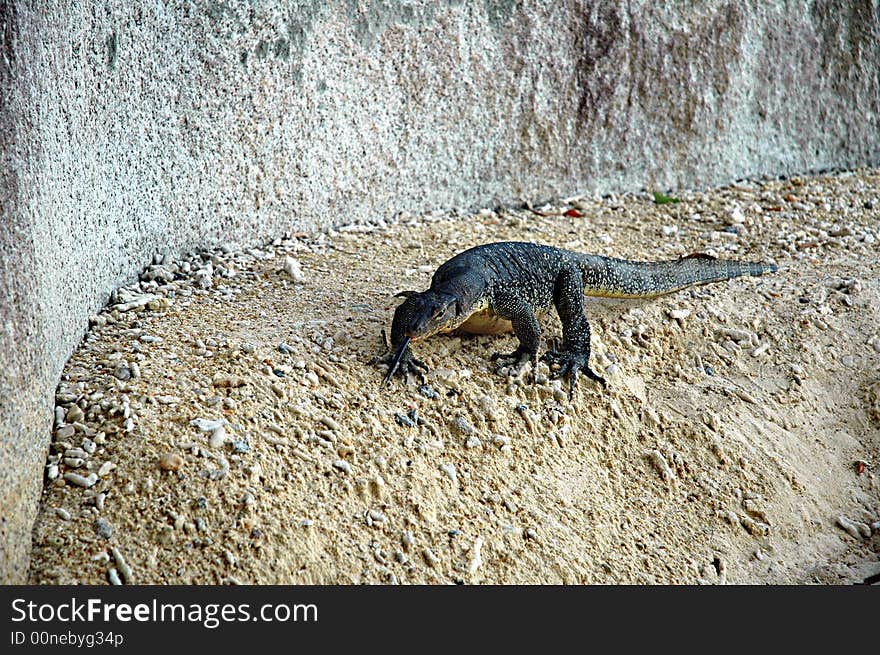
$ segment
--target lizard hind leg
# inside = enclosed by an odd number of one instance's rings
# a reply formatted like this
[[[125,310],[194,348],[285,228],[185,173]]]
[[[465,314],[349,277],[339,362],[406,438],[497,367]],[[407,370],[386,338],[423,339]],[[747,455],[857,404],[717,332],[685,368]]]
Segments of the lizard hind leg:
[[[607,387],[606,381],[589,367],[590,347],[590,326],[583,312],[583,297],[584,291],[582,275],[576,267],[570,266],[563,269],[558,276],[554,289],[554,302],[563,327],[563,345],[560,351],[551,350],[546,352],[541,359],[559,367],[552,375],[553,378],[569,376],[569,400],[572,399],[578,372],[582,372],[589,378],[601,384],[603,388]]]
[[[515,335],[519,339],[519,344],[515,351],[509,354],[495,353],[491,356],[490,360],[501,362],[496,367],[495,372],[501,375],[503,368],[514,365],[513,375],[520,376],[526,364],[532,363],[532,381],[535,382],[537,377],[538,352],[541,334],[539,325],[533,308],[522,298],[516,294],[508,291],[498,293],[493,300],[493,305],[492,309],[497,315],[510,321]]]

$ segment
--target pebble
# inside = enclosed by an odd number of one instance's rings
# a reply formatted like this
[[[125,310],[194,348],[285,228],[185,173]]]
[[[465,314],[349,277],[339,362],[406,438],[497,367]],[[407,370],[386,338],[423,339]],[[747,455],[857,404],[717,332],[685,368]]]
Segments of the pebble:
[[[80,487],[89,488],[98,482],[98,477],[95,473],[91,473],[85,476],[72,472],[65,472],[63,476],[64,480]]]
[[[238,375],[221,373],[215,373],[212,378],[212,385],[216,388],[237,388],[245,385],[246,381]]]
[[[304,282],[305,277],[302,271],[302,267],[299,261],[287,255],[284,260],[283,269],[295,282]]]
[[[457,483],[457,476],[455,468],[453,464],[448,463],[446,464],[442,464],[439,466],[440,470],[444,472],[447,476],[453,483]]]
[[[731,328],[719,328],[718,333],[729,338],[738,343],[744,342],[756,344],[758,343],[758,339],[756,335],[746,330]]]
[[[740,520],[741,525],[751,534],[755,536],[765,536],[769,534],[770,526],[764,523],[756,521],[747,516],[742,516]]]
[[[126,562],[118,548],[114,546],[111,549],[111,554],[113,557],[117,568],[121,574],[123,581],[127,584],[134,584],[134,578],[132,570]]]
[[[345,473],[350,475],[352,473],[352,469],[349,463],[344,460],[338,459],[333,462],[333,467],[337,468]]]
[[[209,439],[209,446],[212,448],[222,448],[225,444],[227,440],[227,436],[224,428],[221,427],[211,432],[211,435]]]
[[[197,418],[190,421],[189,425],[193,426],[204,432],[211,432],[222,428],[229,424],[225,419],[215,420]]]
[[[118,379],[122,381],[128,381],[131,377],[131,372],[130,368],[126,362],[121,362],[115,367],[113,375]]]
[[[70,425],[65,425],[55,430],[55,436],[56,440],[62,440],[67,439],[75,435],[75,430],[74,426]]]
[[[649,453],[649,458],[654,467],[660,474],[663,480],[668,481],[672,480],[675,476],[674,472],[670,467],[667,461],[661,452],[655,449]]]
[[[477,537],[475,540],[470,552],[470,560],[467,567],[468,573],[472,575],[477,571],[482,564],[481,551],[483,541],[481,537]]]
[[[84,416],[82,409],[78,405],[74,404],[67,410],[66,417],[66,422],[72,424],[82,420]]]
[[[394,419],[397,424],[404,427],[415,427],[416,423],[411,419],[409,417],[398,412],[394,413]]]
[[[105,461],[101,466],[98,471],[98,475],[101,479],[108,474],[118,466],[112,461]]]
[[[61,519],[66,521],[71,519],[71,515],[69,511],[63,508],[59,507],[55,509],[55,514]]]
[[[111,567],[107,572],[108,580],[110,584],[115,586],[119,586],[123,584],[115,567]]]
[[[461,416],[455,418],[451,421],[451,425],[458,434],[465,436],[469,436],[474,434],[475,430],[474,426]]]
[[[122,301],[112,305],[112,310],[124,313],[135,309],[139,309],[145,306],[150,302],[160,300],[161,297],[153,294],[140,294],[134,293],[127,289],[123,288],[119,288],[114,293],[117,300]]]
[[[51,480],[57,479],[60,474],[58,464],[51,464],[47,466],[47,478]]]
[[[767,351],[770,347],[770,342],[765,342],[759,346],[751,351],[751,355],[754,357],[758,357]]]
[[[482,444],[481,440],[475,436],[469,436],[465,443],[465,447],[470,449],[471,448],[481,448]]]
[[[739,389],[733,389],[734,394],[742,400],[746,402],[754,404],[758,404],[757,399],[747,392],[743,390]]]
[[[158,465],[161,470],[176,471],[183,465],[184,461],[182,457],[175,453],[165,453],[160,456]]]
[[[679,321],[681,321],[689,317],[691,313],[691,310],[685,308],[683,309],[672,309],[667,311],[667,315],[672,319]]]
[[[110,539],[113,533],[113,526],[103,518],[99,517],[93,522],[92,526],[98,536],[104,539]]]
[[[318,420],[326,426],[332,430],[338,432],[340,431],[340,427],[338,423],[333,419],[329,417],[325,416],[321,416]]]
[[[422,552],[424,558],[427,564],[433,568],[437,566],[440,562],[439,559],[429,547],[425,547]]]
[[[871,534],[871,527],[864,523],[854,520],[849,519],[844,516],[839,516],[837,519],[837,525],[856,539],[866,538],[870,538]]]
[[[439,394],[431,387],[427,385],[422,385],[418,387],[418,392],[423,396],[429,399],[435,400],[439,398]]]
[[[745,223],[745,216],[741,208],[737,204],[728,212],[728,216],[730,220],[733,224],[741,224]]]

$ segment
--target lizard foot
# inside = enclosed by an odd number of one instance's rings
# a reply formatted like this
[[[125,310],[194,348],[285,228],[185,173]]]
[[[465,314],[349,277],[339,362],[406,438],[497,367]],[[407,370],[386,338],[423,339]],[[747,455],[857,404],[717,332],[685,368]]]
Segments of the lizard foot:
[[[590,353],[548,351],[541,357],[541,361],[547,361],[551,366],[555,364],[560,367],[551,375],[552,380],[568,375],[569,381],[569,402],[572,399],[578,372],[582,371],[587,377],[601,384],[603,388],[607,387],[606,380],[590,369],[588,362]]]
[[[519,346],[514,352],[506,354],[498,352],[494,353],[490,356],[490,361],[497,362],[495,369],[495,373],[502,376],[504,373],[503,369],[510,366],[509,374],[515,377],[519,377],[527,364],[531,363],[533,372],[533,383],[537,374],[537,353],[531,353]]]

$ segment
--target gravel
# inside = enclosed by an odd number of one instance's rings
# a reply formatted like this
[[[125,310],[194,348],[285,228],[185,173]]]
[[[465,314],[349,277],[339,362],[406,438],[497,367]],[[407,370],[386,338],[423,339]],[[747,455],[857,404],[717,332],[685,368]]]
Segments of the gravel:
[[[247,252],[229,248],[156,258],[139,280],[113,292],[109,305],[90,319],[90,330],[62,373],[56,395],[42,506],[34,531],[31,583],[134,583],[136,579],[122,552],[137,566],[137,581],[152,584],[216,583],[234,578],[243,583],[681,583],[849,582],[858,579],[858,563],[870,562],[878,507],[874,465],[880,454],[862,424],[880,425],[880,360],[878,240],[877,170],[783,180],[745,181],[718,190],[675,192],[681,202],[657,206],[647,193],[589,196],[550,201],[546,217],[522,208],[486,209],[470,216],[437,213],[310,235],[287,235]],[[426,378],[380,386],[383,368],[370,362],[383,351],[381,329],[389,330],[397,290],[426,288],[438,264],[475,243],[522,238],[590,252],[641,259],[672,259],[695,252],[779,263],[778,274],[699,287],[649,301],[588,301],[594,366],[608,375],[607,391],[581,376],[573,400],[542,363],[535,378],[496,377],[488,356],[515,347],[513,336],[435,336],[412,347],[431,369]],[[553,311],[542,321],[547,348],[561,332]],[[91,559],[112,544],[106,562]]]

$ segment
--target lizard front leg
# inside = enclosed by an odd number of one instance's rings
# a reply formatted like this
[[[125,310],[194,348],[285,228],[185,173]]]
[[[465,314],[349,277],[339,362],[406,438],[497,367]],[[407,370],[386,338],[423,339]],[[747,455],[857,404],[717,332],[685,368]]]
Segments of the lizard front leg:
[[[531,362],[534,382],[537,374],[537,355],[540,343],[541,331],[534,310],[524,299],[512,292],[500,292],[494,297],[491,307],[496,314],[511,321],[514,333],[520,342],[516,350],[509,354],[495,353],[491,356],[490,360],[500,362],[496,368],[496,374],[505,366],[515,365],[516,374],[522,371],[523,366]]]
[[[554,304],[561,320],[563,332],[563,345],[561,351],[547,351],[541,359],[559,367],[551,377],[556,378],[569,376],[569,400],[572,399],[578,372],[582,371],[587,377],[607,387],[605,380],[589,368],[590,344],[590,326],[583,312],[584,285],[580,271],[575,266],[568,266],[561,271],[554,286]]]
[[[373,358],[372,363],[388,364],[389,368],[383,381],[383,386],[387,384],[395,373],[400,374],[405,381],[412,374],[417,375],[423,383],[425,379],[424,373],[428,371],[427,365],[412,355],[412,351],[409,345],[409,339],[406,339],[406,345],[399,339],[397,344],[388,344],[386,332],[382,330],[383,342],[387,351],[384,354]]]

